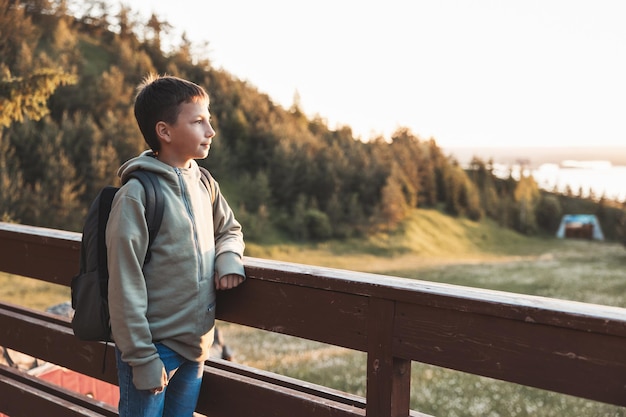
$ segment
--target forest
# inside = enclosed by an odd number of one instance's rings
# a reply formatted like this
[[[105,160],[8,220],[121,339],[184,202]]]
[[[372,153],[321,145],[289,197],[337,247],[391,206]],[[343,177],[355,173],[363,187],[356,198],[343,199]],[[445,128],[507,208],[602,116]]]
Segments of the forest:
[[[87,208],[101,187],[118,183],[116,172],[120,164],[147,148],[133,117],[133,100],[137,84],[149,73],[168,74],[188,79],[208,89],[213,125],[217,133],[208,158],[198,163],[209,168],[227,196],[249,240],[263,243],[269,240],[318,241],[356,237],[399,226],[412,210],[426,208],[440,210],[448,215],[479,221],[486,218],[524,234],[554,234],[563,213],[586,213],[598,215],[607,239],[621,239],[624,220],[624,203],[570,192],[562,193],[540,190],[533,177],[499,178],[494,175],[491,162],[476,156],[466,168],[444,153],[433,138],[426,139],[403,127],[390,136],[363,141],[355,138],[349,126],[330,129],[322,116],[309,117],[301,111],[296,97],[290,109],[283,108],[256,87],[212,66],[204,45],[195,45],[183,34],[174,47],[163,48],[163,41],[172,25],[154,15],[142,23],[129,6],[102,1],[38,0],[0,0],[0,220],[80,232]]]

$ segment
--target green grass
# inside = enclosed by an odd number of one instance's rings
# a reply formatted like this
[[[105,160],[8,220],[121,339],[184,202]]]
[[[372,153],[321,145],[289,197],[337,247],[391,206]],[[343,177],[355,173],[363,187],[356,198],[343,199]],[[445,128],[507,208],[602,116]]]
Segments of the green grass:
[[[263,246],[248,244],[245,255],[251,256],[425,280],[608,305],[626,307],[626,280],[623,272],[626,266],[626,250],[621,244],[575,240],[562,240],[547,236],[529,238],[501,228],[489,221],[479,223],[452,219],[434,210],[419,210],[395,232],[378,234],[367,239],[317,244],[284,244]],[[626,417],[626,409],[418,363],[412,363],[411,408],[440,417],[559,417],[563,416]],[[284,335],[266,332],[228,323],[218,323],[227,343],[234,351],[236,362],[359,395],[365,395],[366,379],[366,357],[364,353]],[[69,297],[69,289],[0,274],[0,299],[42,309]]]
[[[626,249],[619,244],[576,240],[558,240],[554,239],[550,241],[553,247],[539,255],[522,257],[489,262],[467,263],[448,265],[433,265],[417,270],[389,270],[389,274],[410,278],[534,295],[622,307],[626,307],[626,280],[624,280],[624,270],[626,266]]]
[[[8,274],[0,272],[0,301],[2,301],[25,306],[42,311],[53,305],[69,300],[70,296],[70,289],[64,286],[52,284],[37,280]]]

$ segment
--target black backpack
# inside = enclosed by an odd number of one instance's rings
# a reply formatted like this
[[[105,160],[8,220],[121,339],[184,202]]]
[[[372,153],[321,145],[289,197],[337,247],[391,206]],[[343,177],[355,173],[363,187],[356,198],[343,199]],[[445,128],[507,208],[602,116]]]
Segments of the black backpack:
[[[72,278],[71,285],[71,302],[74,313],[72,320],[73,333],[81,340],[110,342],[111,338],[110,318],[108,304],[108,280],[107,251],[105,239],[106,227],[110,212],[113,199],[119,187],[107,186],[101,190],[90,206],[84,224],[80,252],[79,273]],[[148,247],[144,263],[149,263],[151,253],[150,248],[160,228],[164,210],[164,201],[160,183],[157,175],[149,171],[138,170],[131,173],[129,177],[138,179],[143,185],[146,195],[146,217],[149,233]],[[209,191],[213,204],[215,200],[215,183],[206,168],[200,167],[202,174],[202,181]]]

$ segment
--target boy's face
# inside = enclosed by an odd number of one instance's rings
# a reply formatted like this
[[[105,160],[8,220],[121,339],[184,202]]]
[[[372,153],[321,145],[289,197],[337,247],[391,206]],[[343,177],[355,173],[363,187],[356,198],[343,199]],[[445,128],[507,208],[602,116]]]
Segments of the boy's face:
[[[183,168],[188,167],[192,159],[202,159],[207,158],[212,140],[216,133],[210,123],[210,115],[207,101],[182,103],[177,120],[174,124],[168,124],[162,121],[161,129],[157,128],[162,135],[163,140],[161,152],[167,157],[171,165]]]

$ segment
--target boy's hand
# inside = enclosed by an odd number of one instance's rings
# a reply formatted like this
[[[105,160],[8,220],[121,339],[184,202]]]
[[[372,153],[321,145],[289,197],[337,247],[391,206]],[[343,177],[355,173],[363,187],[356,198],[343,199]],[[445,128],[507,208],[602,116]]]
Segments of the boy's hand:
[[[215,274],[215,285],[218,290],[226,290],[231,289],[236,287],[243,282],[244,278],[240,275],[236,274],[230,274],[224,276],[220,278]]]
[[[161,382],[161,386],[148,390],[154,395],[161,394],[165,389],[168,384],[168,377],[164,367],[162,369]]]

